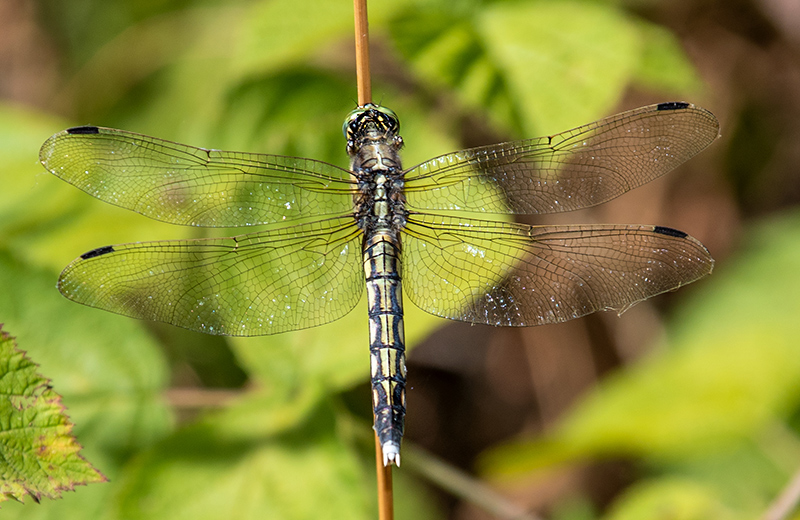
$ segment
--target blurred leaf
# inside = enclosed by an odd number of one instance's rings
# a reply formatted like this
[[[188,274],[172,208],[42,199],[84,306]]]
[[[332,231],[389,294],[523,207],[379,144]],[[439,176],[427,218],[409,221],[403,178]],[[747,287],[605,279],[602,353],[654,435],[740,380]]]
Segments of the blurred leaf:
[[[0,171],[0,181],[4,187],[4,203],[0,208],[0,245],[7,245],[13,242],[16,237],[24,237],[27,241],[32,234],[44,231],[56,218],[64,216],[61,210],[65,204],[62,196],[70,190],[60,191],[54,188],[57,183],[47,184],[49,176],[37,161],[37,152],[46,137],[59,125],[54,118],[37,112],[6,104],[0,104],[0,155],[3,161],[3,167]],[[17,249],[22,257],[26,257],[28,253],[27,244],[24,248],[21,243]]]
[[[248,395],[230,407],[178,432],[141,456],[129,469],[119,485],[121,490],[110,502],[110,516],[114,518],[146,518],[150,520],[184,518],[202,519],[235,518],[239,519],[256,518],[371,518],[375,509],[373,463],[354,449],[355,440],[364,436],[353,431],[353,424],[328,400],[320,401],[301,396],[289,403],[274,399],[264,392],[257,391]],[[405,497],[397,506],[397,519],[422,520],[436,517],[432,502],[403,475],[398,473],[396,483],[397,495]]]
[[[29,109],[0,102],[0,155],[3,159],[3,173],[2,179],[4,188],[4,203],[0,208],[0,225],[7,226],[8,220],[16,217],[35,202],[32,191],[35,185],[37,174],[44,173],[37,161],[36,152],[53,125],[55,118]]]
[[[219,27],[228,26],[236,20],[237,9],[188,9],[160,16],[138,20],[122,30],[106,43],[96,49],[84,66],[64,85],[62,95],[70,99],[80,112],[93,119],[114,107],[125,97],[128,105],[133,102],[131,94],[136,95],[141,83],[149,76],[165,69],[179,60],[184,59],[187,53],[212,30],[218,31]],[[220,40],[213,55],[218,57],[223,50],[225,40]],[[215,25],[211,20],[216,20],[220,26]]]
[[[570,496],[554,505],[552,512],[550,516],[550,520],[596,520],[600,517],[596,511],[596,506],[586,497],[580,496]]]
[[[800,440],[795,433],[791,433],[793,448],[788,448],[785,442],[776,442],[774,435],[765,435],[762,431],[755,438],[736,441],[726,440],[719,443],[706,453],[697,456],[649,463],[649,474],[663,476],[659,479],[668,483],[677,480],[686,482],[713,495],[714,500],[725,506],[730,514],[735,512],[737,518],[747,519],[754,518],[763,511],[785,485],[790,477],[797,469]],[[658,479],[650,478],[650,485],[655,484]],[[775,430],[771,425],[766,431]],[[620,504],[627,499],[622,498]]]
[[[627,86],[636,79],[651,88],[681,91],[697,87],[698,81],[675,39],[664,30],[632,18],[610,3],[570,2],[431,2],[433,6],[409,8],[390,22],[391,35],[400,52],[407,58],[421,83],[442,90],[450,87],[463,105],[485,111],[492,122],[528,136],[566,129],[610,113]]]
[[[109,483],[99,486],[92,486],[78,489],[73,493],[65,493],[58,501],[45,501],[38,504],[24,504],[17,502],[7,502],[3,504],[2,515],[4,520],[85,520],[89,518],[100,518],[112,493],[118,477],[111,476]],[[107,465],[99,464],[105,471]],[[94,461],[96,457],[90,457]]]
[[[486,45],[476,27],[476,9],[468,10],[452,4],[443,4],[423,9],[412,7],[390,21],[388,26],[393,42],[401,53],[410,61],[410,66],[421,84],[428,88],[441,91],[455,88],[453,93],[461,103],[473,109],[484,109],[495,124],[519,125],[507,83],[499,64],[493,62],[487,52]]]
[[[70,59],[69,66],[74,67],[79,66],[94,56],[96,50],[128,27],[150,17],[157,18],[165,13],[187,4],[189,0],[155,0],[131,2],[122,0],[74,0],[68,4],[55,0],[40,0],[37,15],[45,19],[51,32],[57,34],[60,46],[68,52],[64,52]]]
[[[682,96],[699,92],[703,85],[694,68],[685,55],[677,37],[666,29],[640,20],[636,25],[640,32],[643,46],[641,59],[635,72],[635,78],[642,86]]]
[[[661,350],[639,365],[609,378],[565,419],[559,429],[545,439],[511,445],[495,451],[486,460],[492,472],[519,471],[575,458],[632,455],[658,460],[687,460],[725,450],[729,443],[756,434],[777,420],[784,418],[797,406],[800,399],[800,358],[796,339],[800,333],[800,301],[796,296],[800,290],[800,278],[784,275],[800,270],[800,215],[792,213],[765,223],[750,231],[744,252],[704,284],[705,289],[684,305],[671,322],[669,332],[670,348]]]
[[[278,420],[277,427],[267,431],[253,431],[251,438],[242,438],[240,429],[230,430],[227,423],[242,424],[251,421],[255,424],[268,424],[275,415],[266,408],[250,405],[245,402],[226,411],[223,420],[208,419],[176,434],[142,457],[126,476],[117,502],[117,516],[127,518],[168,519],[183,518],[204,519],[235,518],[239,519],[258,518],[368,518],[372,486],[367,486],[367,481],[351,448],[334,435],[335,425],[330,408],[317,408],[308,422],[295,429],[292,421]]]
[[[232,55],[236,57],[237,78],[269,70],[274,70],[289,64],[306,61],[313,53],[339,39],[344,43],[349,43],[353,24],[353,9],[350,3],[319,0],[306,3],[300,9],[297,2],[290,0],[275,1],[254,3],[245,18],[236,42],[237,46]],[[381,12],[377,7],[373,10]]]
[[[325,0],[306,0],[300,8],[295,0],[275,0],[254,3],[242,18],[242,25],[235,41],[235,46],[230,55],[235,57],[232,73],[237,81],[247,77],[281,69],[296,63],[309,63],[328,55],[333,45],[335,50],[341,48],[342,61],[355,67],[352,48],[353,6],[347,2],[332,2]],[[369,4],[370,23],[373,29],[382,26],[388,18],[405,6],[401,3],[384,0],[372,0]]]
[[[219,114],[214,147],[219,148],[295,156],[304,156],[332,163],[345,168],[349,167],[341,128],[344,116],[355,107],[351,99],[351,83],[333,75],[311,69],[293,69],[243,82],[227,93],[225,105]]]
[[[506,77],[514,104],[518,104],[526,134],[533,135],[569,128],[594,119],[614,109],[638,62],[641,46],[634,23],[619,11],[606,5],[575,2],[538,2],[528,4],[496,3],[481,16],[478,27],[482,34],[491,60],[499,66]]]
[[[688,480],[674,479],[660,479],[662,480],[640,482],[625,491],[612,506],[604,520],[725,520],[737,518],[744,518],[727,509],[715,494],[714,490],[706,486]]]
[[[0,329],[0,394],[4,396],[0,404],[0,433],[0,450],[3,454],[0,463],[0,501],[13,498],[22,502],[27,494],[31,496],[38,502],[43,497],[54,499],[61,496],[62,491],[73,490],[76,485],[103,482],[107,479],[79,454],[81,447],[71,433],[73,426],[66,414],[59,395],[50,387],[50,381],[38,374],[36,365],[17,349],[15,341],[5,332]]]

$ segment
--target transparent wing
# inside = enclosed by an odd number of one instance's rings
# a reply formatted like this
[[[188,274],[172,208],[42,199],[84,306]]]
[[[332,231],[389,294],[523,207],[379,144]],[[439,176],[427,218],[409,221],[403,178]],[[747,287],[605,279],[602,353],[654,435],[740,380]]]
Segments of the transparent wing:
[[[718,137],[719,123],[709,111],[687,103],[663,103],[629,111],[565,132],[548,137],[503,143],[459,151],[435,158],[410,169],[406,174],[406,193],[409,207],[422,209],[459,210],[494,213],[540,214],[574,210],[600,204],[663,175],[707,147]]]
[[[212,150],[189,146],[125,131],[98,127],[76,127],[55,134],[44,143],[40,151],[40,162],[53,174],[103,201],[132,210],[157,220],[184,225],[215,227],[233,227],[278,222],[301,217],[352,213],[352,201],[350,175],[348,171],[326,163],[302,158]]]
[[[639,301],[692,282],[710,273],[713,266],[713,259],[701,243],[681,231],[655,226],[600,225],[582,226],[532,226],[514,223],[490,222],[418,214],[409,217],[407,232],[403,237],[404,291],[414,303],[427,312],[450,319],[499,326],[528,326],[561,322],[600,310],[623,310]]]
[[[364,290],[363,269],[361,263],[361,234],[351,217],[344,217],[227,238],[133,243],[104,247],[86,253],[70,264],[60,275],[58,286],[63,295],[74,301],[131,317],[165,322],[181,327],[210,334],[247,336],[271,334],[319,325],[340,318],[355,306]]]

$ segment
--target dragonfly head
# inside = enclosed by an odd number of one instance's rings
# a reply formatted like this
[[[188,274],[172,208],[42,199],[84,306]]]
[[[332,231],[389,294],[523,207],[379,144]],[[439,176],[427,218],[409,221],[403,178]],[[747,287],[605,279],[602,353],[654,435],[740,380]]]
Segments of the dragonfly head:
[[[359,141],[366,140],[382,140],[391,141],[399,149],[402,145],[402,139],[399,135],[399,119],[392,110],[372,103],[368,103],[350,112],[343,124],[343,133],[347,140],[348,154],[356,151],[360,145]]]

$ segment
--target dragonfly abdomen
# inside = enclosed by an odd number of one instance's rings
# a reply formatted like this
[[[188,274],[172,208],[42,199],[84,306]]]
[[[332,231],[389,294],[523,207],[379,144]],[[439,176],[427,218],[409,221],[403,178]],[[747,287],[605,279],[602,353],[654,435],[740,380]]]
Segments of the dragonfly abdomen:
[[[388,230],[380,230],[365,238],[364,247],[364,266],[368,296],[370,341],[371,381],[375,429],[382,447],[384,464],[391,462],[399,465],[399,450],[404,428],[406,369],[400,265],[399,266],[400,246],[395,234]]]

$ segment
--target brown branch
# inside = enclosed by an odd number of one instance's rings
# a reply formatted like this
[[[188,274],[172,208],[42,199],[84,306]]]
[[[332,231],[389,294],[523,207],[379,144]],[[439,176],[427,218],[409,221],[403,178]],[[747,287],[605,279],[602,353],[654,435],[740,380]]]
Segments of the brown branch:
[[[355,26],[355,42],[356,64],[358,99],[359,107],[371,101],[371,83],[369,57],[369,33],[367,13],[367,0],[354,0]]]
[[[393,501],[392,478],[392,464],[384,465],[381,445],[376,432],[375,437],[376,463],[378,494],[378,498],[379,520],[393,520]]]
[[[367,11],[367,0],[354,0],[355,36],[356,69],[357,81],[358,101],[359,107],[371,102],[371,85],[369,55],[369,33]],[[384,465],[382,449],[376,433],[375,440],[376,470],[377,474],[379,520],[393,520],[393,499],[391,465]]]

